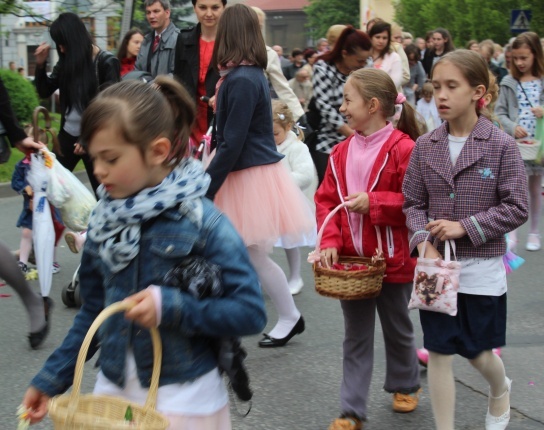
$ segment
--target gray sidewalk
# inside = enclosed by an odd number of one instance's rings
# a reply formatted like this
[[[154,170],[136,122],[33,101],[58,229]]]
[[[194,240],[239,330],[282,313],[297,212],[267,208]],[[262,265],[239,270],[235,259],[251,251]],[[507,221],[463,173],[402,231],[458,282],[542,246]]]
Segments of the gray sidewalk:
[[[270,430],[326,430],[330,421],[339,414],[338,393],[341,379],[343,323],[341,311],[337,301],[318,296],[313,289],[311,267],[303,263],[303,275],[306,286],[295,300],[306,320],[306,331],[293,339],[285,348],[261,349],[257,347],[258,336],[247,338],[243,342],[249,353],[248,364],[253,389],[255,393],[252,410],[248,417],[240,419],[232,405],[233,429]],[[544,251],[531,253],[520,249],[520,255],[528,261],[523,267],[509,276],[509,296],[507,345],[502,352],[508,376],[513,379],[512,396],[513,415],[508,430],[544,430]],[[60,298],[62,288],[69,283],[78,263],[78,255],[71,254],[62,242],[57,255],[62,268],[55,277],[51,296],[57,304],[52,316],[52,334],[39,351],[31,351],[27,342],[27,319],[20,301],[16,297],[0,298],[0,399],[0,429],[15,429],[15,410],[21,400],[29,381],[47,357],[62,340],[77,311],[65,308]],[[375,360],[368,421],[364,430],[387,429],[421,430],[434,428],[425,368],[421,370],[423,391],[418,409],[412,414],[395,414],[391,409],[391,396],[382,390],[385,369],[383,341],[378,322],[375,340]],[[457,394],[456,417],[457,429],[483,429],[487,403],[487,387],[482,378],[464,360],[456,358],[454,366]],[[22,206],[22,199],[18,197],[7,197],[0,200],[0,236],[13,250],[18,247],[20,232],[14,226]],[[92,363],[87,363],[84,374],[84,392],[91,392],[96,371]],[[417,312],[413,311],[412,315],[419,346],[422,338]],[[283,251],[274,252],[274,257],[284,269],[286,265]],[[273,308],[268,300],[269,328],[276,321]],[[52,429],[51,421],[44,421],[33,429]],[[2,287],[0,293],[13,293],[9,287]],[[520,232],[520,240],[525,239],[525,227]]]

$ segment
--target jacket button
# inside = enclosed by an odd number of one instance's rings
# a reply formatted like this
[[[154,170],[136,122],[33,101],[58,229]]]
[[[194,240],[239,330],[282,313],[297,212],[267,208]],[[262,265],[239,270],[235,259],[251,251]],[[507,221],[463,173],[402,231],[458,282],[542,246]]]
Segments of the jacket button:
[[[165,252],[170,253],[174,250],[174,246],[172,245],[168,245],[165,250]]]
[[[455,193],[450,193],[449,197],[453,199],[455,197]]]

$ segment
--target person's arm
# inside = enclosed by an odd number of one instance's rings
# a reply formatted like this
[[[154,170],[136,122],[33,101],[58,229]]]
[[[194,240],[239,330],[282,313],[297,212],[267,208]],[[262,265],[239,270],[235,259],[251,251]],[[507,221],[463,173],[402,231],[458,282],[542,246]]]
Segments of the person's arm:
[[[210,263],[218,265],[221,269],[223,296],[198,299],[176,288],[161,287],[162,298],[161,327],[178,330],[186,336],[208,336],[212,337],[237,336],[244,336],[258,333],[266,326],[266,313],[258,277],[251,263],[244,243],[228,219],[223,215],[217,214],[211,222],[207,235],[203,240],[206,245],[202,256]]]
[[[292,89],[290,87],[287,80],[283,74],[279,58],[276,52],[267,48],[267,52],[268,64],[266,70],[266,74],[271,84],[279,99],[286,103],[293,114],[293,118],[297,121],[300,117],[304,115],[304,111]]]
[[[308,148],[304,143],[299,141],[297,142],[293,142],[291,147],[293,163],[291,163],[291,174],[297,186],[302,190],[308,187],[312,183],[314,176],[314,171],[315,167]]]
[[[344,119],[337,109],[333,108],[333,103],[336,102],[335,97],[334,90],[338,84],[334,78],[333,73],[323,62],[317,63],[314,67],[314,72],[312,78],[314,96],[316,101],[316,106],[321,115],[321,122],[329,123],[336,127],[337,131],[345,136],[350,136],[353,132],[345,123]]]
[[[406,225],[409,231],[409,245],[412,255],[416,255],[417,248],[420,243],[424,242],[428,234],[425,228],[428,223],[429,194],[425,183],[421,174],[421,163],[424,163],[421,159],[419,140],[418,139],[409,161],[403,182],[402,191],[405,200],[403,206],[403,211],[406,217]]]
[[[368,193],[369,199],[369,215],[373,225],[384,226],[393,226],[400,227],[406,224],[405,217],[402,211],[404,200],[403,192],[385,191],[372,191]],[[407,139],[399,143],[397,146],[399,153],[398,163],[396,167],[396,177],[399,182],[390,186],[401,189],[414,145],[415,144]]]
[[[408,59],[402,45],[397,43],[398,47],[395,51],[398,55],[400,59],[401,63],[401,73],[400,84],[395,86],[400,87],[406,85],[410,80],[410,68],[409,64]]]
[[[524,165],[515,141],[510,138],[500,159],[500,166],[497,181],[497,190],[500,200],[499,204],[481,212],[475,214],[460,221],[475,248],[485,243],[490,239],[498,238],[509,232],[514,230],[527,221],[528,217],[528,185]]]
[[[502,84],[500,87],[499,97],[495,107],[495,113],[499,121],[505,132],[514,137],[515,135],[515,129],[518,124],[509,117],[509,100],[512,100],[513,96],[515,98],[514,90],[508,86]]]
[[[388,68],[389,68],[388,72],[395,85],[396,88],[400,88],[404,81],[403,73],[404,73],[403,69],[403,65],[400,56],[395,52],[391,52],[388,56]]]
[[[4,127],[8,138],[14,147],[16,142],[18,142],[26,138],[27,136],[23,129],[20,126],[11,105],[9,95],[3,82],[0,78],[0,121]]]
[[[47,98],[51,96],[59,87],[59,77],[60,71],[62,67],[62,60],[59,60],[54,67],[52,73],[48,76],[46,72],[46,62],[41,65],[36,64],[35,77],[35,85],[38,93],[41,98]]]
[[[221,140],[216,149],[216,153],[207,170],[211,178],[211,183],[206,196],[212,200],[228,175],[233,169],[243,150],[252,119],[260,96],[258,84],[245,76],[228,76],[221,88],[222,95],[227,100],[219,100],[218,110],[223,110],[217,114],[217,137]]]

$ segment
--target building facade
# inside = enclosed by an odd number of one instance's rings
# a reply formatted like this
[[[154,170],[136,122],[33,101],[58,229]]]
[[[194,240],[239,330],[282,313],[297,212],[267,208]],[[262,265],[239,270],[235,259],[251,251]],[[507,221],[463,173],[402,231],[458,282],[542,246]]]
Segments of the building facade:
[[[25,6],[32,11],[28,16],[20,17],[13,15],[0,15],[0,67],[7,68],[10,62],[15,62],[16,66],[24,68],[26,76],[34,76],[35,64],[33,53],[42,42],[52,43],[47,25],[56,18],[60,13],[70,11],[78,13],[95,39],[95,43],[101,48],[111,50],[116,47],[120,22],[120,6],[110,1],[104,0],[53,0],[51,1],[25,1]],[[57,61],[56,49],[51,49],[49,67]]]

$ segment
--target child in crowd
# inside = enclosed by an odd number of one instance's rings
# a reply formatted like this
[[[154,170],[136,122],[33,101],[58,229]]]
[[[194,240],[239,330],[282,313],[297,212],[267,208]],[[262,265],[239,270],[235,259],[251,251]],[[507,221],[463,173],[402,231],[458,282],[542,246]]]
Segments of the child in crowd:
[[[33,191],[27,180],[27,175],[30,169],[31,157],[27,155],[15,165],[14,171],[12,177],[11,185],[13,190],[24,196],[23,209],[18,219],[16,226],[22,229],[20,245],[18,257],[18,263],[22,273],[26,275],[30,269],[28,268],[29,258],[33,248],[32,227],[33,207],[32,209],[33,195]],[[52,270],[54,275],[60,271],[60,264],[54,260]],[[58,230],[58,222],[55,222],[55,228],[56,236],[60,237]],[[51,206],[52,218],[56,217],[55,211]],[[55,239],[55,255],[56,253],[58,238]]]
[[[481,113],[485,101],[481,101],[489,86],[489,73],[486,63],[478,53],[467,50],[459,50],[445,55],[437,61],[431,72],[431,78],[440,115],[446,121],[442,126],[418,139],[405,176],[403,191],[405,197],[404,210],[410,235],[410,250],[421,253],[428,233],[432,235],[426,246],[425,258],[441,258],[444,240],[455,240],[457,257],[461,264],[460,285],[457,298],[458,314],[454,316],[436,312],[420,310],[425,348],[429,350],[428,375],[432,407],[437,430],[454,430],[455,386],[452,367],[454,353],[463,356],[478,370],[490,385],[488,410],[485,420],[485,430],[505,430],[510,418],[510,400],[511,380],[506,377],[503,362],[491,349],[505,345],[506,319],[506,271],[502,256],[506,253],[505,234],[523,224],[527,218],[527,188],[522,161],[514,139],[502,131]]]
[[[274,139],[279,153],[284,155],[282,162],[291,173],[293,179],[309,201],[311,206],[315,209],[314,196],[318,183],[317,173],[308,148],[297,136],[292,130],[294,123],[293,115],[286,104],[279,100],[272,100],[273,127]],[[315,246],[316,232],[315,230],[299,244],[284,244],[280,239],[280,244],[285,250],[290,272],[288,281],[289,289],[292,295],[299,294],[303,286],[303,281],[300,274],[301,260],[299,246]]]
[[[418,101],[416,107],[417,112],[421,115],[425,122],[428,132],[432,131],[440,126],[442,122],[438,113],[435,101],[433,97],[433,88],[432,83],[428,82],[424,83],[421,89],[421,97]]]
[[[486,93],[482,98],[480,103],[481,107],[481,112],[493,122],[497,126],[502,129],[502,128],[496,119],[494,113],[494,109],[499,93],[499,87],[497,83],[497,79],[493,73],[489,70],[489,85]],[[417,354],[420,365],[427,367],[428,363],[429,353],[427,349],[418,347]],[[491,350],[500,357],[502,348],[498,347]],[[507,237],[507,247],[511,250],[511,241]]]
[[[284,271],[269,257],[269,252],[280,237],[286,243],[297,243],[315,229],[315,221],[310,208],[287,170],[280,161],[284,157],[277,151],[274,139],[270,92],[268,83],[263,72],[267,65],[267,53],[256,13],[250,8],[242,4],[236,4],[225,9],[219,23],[212,61],[218,67],[221,76],[216,94],[217,145],[214,156],[207,169],[212,181],[207,194],[231,220],[243,239],[262,286],[270,297],[277,311],[279,319],[274,328],[259,341],[259,347],[282,347],[295,335],[303,332],[305,328],[304,320],[294,303]]]
[[[152,85],[133,80],[118,83],[99,94],[85,111],[82,120],[81,142],[94,163],[94,173],[102,185],[98,189],[100,200],[91,217],[80,268],[80,288],[83,304],[62,344],[48,359],[42,369],[33,379],[23,401],[32,422],[40,421],[46,415],[48,398],[66,391],[72,383],[76,358],[85,335],[94,319],[104,307],[123,299],[135,305],[123,315],[118,314],[108,319],[91,345],[89,358],[100,348],[99,371],[94,392],[121,397],[143,404],[147,395],[153,363],[150,333],[138,328],[158,327],[162,343],[162,368],[156,408],[170,419],[169,429],[231,430],[227,392],[217,368],[217,359],[209,337],[242,336],[256,333],[264,327],[266,320],[263,299],[258,287],[258,280],[242,241],[228,220],[205,197],[210,180],[196,160],[183,158],[194,118],[194,102],[178,82],[166,77],[158,77]],[[197,255],[220,267],[224,294],[220,297],[196,299],[191,293],[164,284],[165,276],[185,259]]]
[[[387,268],[380,295],[375,299],[341,301],[345,327],[343,358],[343,376],[340,395],[342,415],[330,425],[329,430],[360,430],[367,415],[367,405],[373,365],[373,351],[376,309],[380,318],[385,339],[387,367],[384,389],[393,394],[393,410],[397,412],[412,412],[418,405],[420,383],[412,323],[409,316],[408,305],[411,292],[415,261],[410,255],[406,238],[408,233],[402,211],[403,197],[401,190],[405,170],[419,132],[414,110],[402,94],[398,94],[394,83],[385,71],[373,69],[361,69],[351,73],[344,87],[344,100],[340,110],[355,134],[339,144],[332,150],[324,180],[317,191],[315,198],[318,226],[322,224],[326,216],[339,204],[349,202],[348,209],[339,211],[330,221],[323,234],[321,245],[321,264],[328,267],[337,262],[339,255],[372,257],[379,246],[378,234],[384,246],[383,250]],[[403,105],[396,130],[388,119],[395,115],[395,105]]]
[[[505,76],[501,82],[499,99],[496,106],[496,113],[501,124],[506,132],[517,139],[534,139],[537,119],[544,117],[544,58],[543,49],[537,34],[532,32],[525,32],[516,37],[512,45],[511,75]],[[525,160],[524,164],[528,178],[528,183],[530,198],[529,232],[526,244],[527,251],[537,251],[541,249],[541,239],[539,227],[542,206],[541,183],[544,172],[544,165],[534,160]],[[514,230],[509,237],[514,247],[517,242],[517,235]]]

